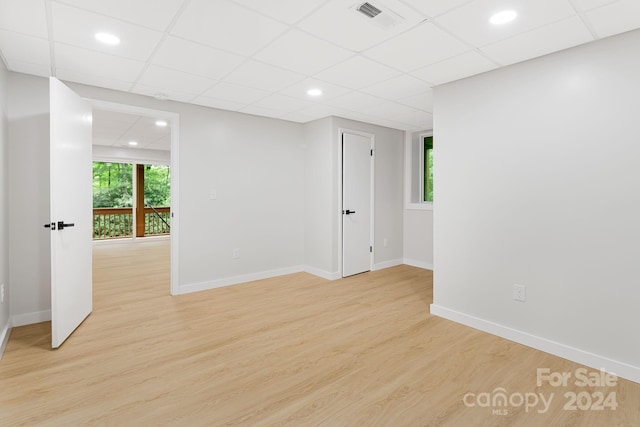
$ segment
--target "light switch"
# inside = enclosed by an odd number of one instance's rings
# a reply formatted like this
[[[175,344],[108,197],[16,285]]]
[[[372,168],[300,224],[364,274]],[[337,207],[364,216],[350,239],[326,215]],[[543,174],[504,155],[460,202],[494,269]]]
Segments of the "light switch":
[[[217,200],[217,191],[215,190],[210,190],[209,195],[209,199],[212,200]]]

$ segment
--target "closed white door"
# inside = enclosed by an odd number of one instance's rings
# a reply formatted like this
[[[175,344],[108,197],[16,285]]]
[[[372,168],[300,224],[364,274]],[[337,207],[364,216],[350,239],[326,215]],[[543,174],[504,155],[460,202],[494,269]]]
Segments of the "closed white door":
[[[92,146],[92,109],[90,105],[53,76],[50,80],[50,223],[47,224],[51,234],[51,286],[52,348],[58,348],[92,311]]]
[[[371,196],[372,142],[370,137],[355,134],[343,133],[342,139],[343,151],[343,199],[342,210],[343,232],[343,278],[371,270]]]

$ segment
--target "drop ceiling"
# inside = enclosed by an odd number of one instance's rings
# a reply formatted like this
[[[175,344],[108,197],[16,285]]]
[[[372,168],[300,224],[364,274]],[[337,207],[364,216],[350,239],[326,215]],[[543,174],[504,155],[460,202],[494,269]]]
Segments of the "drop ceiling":
[[[152,117],[121,113],[112,111],[100,110],[93,110],[93,145],[121,148],[122,147],[141,149],[148,149],[170,151],[171,141],[171,133],[169,125],[159,127],[156,123],[157,119]]]
[[[64,80],[229,110],[299,122],[335,115],[404,130],[419,130],[432,128],[432,87],[640,27],[640,0],[369,0],[381,10],[390,10],[403,19],[386,29],[353,10],[364,1],[327,0],[1,0],[0,5],[0,53],[9,70],[41,76],[52,75]],[[489,17],[505,8],[517,11],[517,20],[501,26],[490,25]],[[115,34],[123,41],[117,46],[103,45],[93,38],[98,31]],[[306,95],[309,88],[321,88],[324,94],[314,99]]]

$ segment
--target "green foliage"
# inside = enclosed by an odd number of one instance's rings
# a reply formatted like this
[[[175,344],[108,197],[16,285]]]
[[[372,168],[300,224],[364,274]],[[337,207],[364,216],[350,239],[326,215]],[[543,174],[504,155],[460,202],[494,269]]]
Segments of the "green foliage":
[[[170,169],[168,166],[154,165],[146,165],[144,173],[145,187],[145,203],[154,207],[170,206]]]
[[[115,163],[93,162],[93,208],[112,207],[132,207],[133,200],[132,183],[132,164]]]
[[[132,208],[135,198],[133,191],[134,169],[132,164],[93,162],[93,208]],[[144,165],[144,193],[145,205],[149,205],[155,208],[170,206],[170,169],[166,166]],[[94,216],[94,239],[99,239],[131,236],[134,220],[131,212],[127,213],[113,213],[101,212]],[[148,211],[145,215],[145,235],[164,234],[169,232],[169,227],[154,213]],[[160,212],[161,217],[169,224],[171,215],[167,212]]]
[[[93,208],[118,207],[133,207],[133,164],[93,162]],[[170,170],[169,166],[145,165],[145,203],[154,207],[165,206],[170,206]]]
[[[433,137],[425,137],[424,142],[424,200],[433,202]]]

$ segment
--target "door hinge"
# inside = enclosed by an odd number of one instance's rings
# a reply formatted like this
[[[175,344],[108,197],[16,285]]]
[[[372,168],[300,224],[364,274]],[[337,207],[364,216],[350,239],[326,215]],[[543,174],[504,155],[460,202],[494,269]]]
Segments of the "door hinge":
[[[373,156],[373,149],[370,150],[370,155]]]
[[[373,249],[371,245],[370,248],[370,253],[372,253]]]

